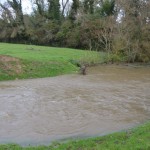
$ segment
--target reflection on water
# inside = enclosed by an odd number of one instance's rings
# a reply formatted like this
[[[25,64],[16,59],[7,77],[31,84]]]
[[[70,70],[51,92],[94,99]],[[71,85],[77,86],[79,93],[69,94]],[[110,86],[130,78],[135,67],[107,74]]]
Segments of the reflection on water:
[[[49,142],[60,139],[76,137],[83,137],[103,135],[108,133],[129,128],[150,119],[150,68],[135,68],[119,66],[99,66],[88,69],[88,76],[74,75],[68,75],[50,78],[29,80],[0,82],[0,143],[15,142],[23,145],[32,144],[49,144]]]

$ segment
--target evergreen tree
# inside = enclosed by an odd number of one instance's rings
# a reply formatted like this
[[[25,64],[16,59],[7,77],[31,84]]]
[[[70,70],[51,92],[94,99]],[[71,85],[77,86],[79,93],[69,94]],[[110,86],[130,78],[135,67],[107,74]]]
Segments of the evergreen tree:
[[[101,9],[100,10],[100,14],[103,16],[110,16],[114,14],[115,12],[115,0],[104,0],[102,3]]]
[[[70,15],[69,16],[70,20],[75,21],[76,19],[77,12],[79,7],[79,0],[73,0],[72,7],[71,5]]]
[[[83,2],[84,12],[87,13],[93,14],[94,12],[94,0],[84,0]]]
[[[89,3],[90,9],[89,7],[90,13],[91,14],[95,13],[94,12],[94,0],[90,0]]]
[[[59,0],[48,0],[49,7],[48,10],[48,18],[54,20],[60,20],[60,5]]]

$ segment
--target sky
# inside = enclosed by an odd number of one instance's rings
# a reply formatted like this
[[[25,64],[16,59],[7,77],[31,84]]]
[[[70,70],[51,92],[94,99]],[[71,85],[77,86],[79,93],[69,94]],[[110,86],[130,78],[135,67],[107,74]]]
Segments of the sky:
[[[22,6],[24,15],[25,14],[30,14],[32,11],[32,7],[30,6],[32,6],[30,1],[32,0],[22,0]],[[0,4],[1,2],[2,4],[8,0],[0,0]],[[71,2],[72,0],[69,1]],[[65,3],[65,0],[64,1]]]
[[[22,4],[23,12],[26,14],[30,14],[32,10],[30,0],[22,0]],[[6,0],[0,0],[1,4],[2,3],[6,2]]]

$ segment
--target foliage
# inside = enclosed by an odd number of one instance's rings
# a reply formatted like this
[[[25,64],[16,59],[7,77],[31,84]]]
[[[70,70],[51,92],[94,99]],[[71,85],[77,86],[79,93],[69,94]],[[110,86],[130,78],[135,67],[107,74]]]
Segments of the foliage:
[[[84,0],[83,2],[84,12],[86,13],[93,14],[94,12],[94,0]]]
[[[48,18],[54,20],[59,20],[60,18],[60,7],[59,0],[48,0],[49,5],[48,12]]]
[[[100,9],[100,12],[101,16],[110,16],[114,14],[115,10],[115,0],[104,0]]]
[[[19,43],[26,43],[40,45],[47,45],[61,47],[67,47],[90,50],[100,51],[104,51],[109,54],[122,56],[123,54],[126,59],[124,61],[131,62],[139,61],[142,62],[150,62],[150,41],[149,37],[150,33],[150,1],[146,0],[145,1],[139,0],[128,0],[124,1],[114,0],[73,0],[71,4],[69,0],[65,1],[53,0],[33,0],[33,13],[27,15],[23,14],[22,9],[22,0],[19,1],[15,0],[11,1],[7,0],[7,3],[1,4],[0,2],[0,41],[6,42]]]
[[[71,21],[75,21],[76,19],[77,12],[79,7],[79,0],[73,0],[70,12],[69,17]]]
[[[146,17],[145,19],[145,14],[149,12],[148,8],[149,8],[150,4],[149,6],[147,2],[142,2],[138,0],[136,1],[130,1],[130,0],[126,2],[128,3],[121,3],[120,5],[124,6],[124,9],[126,13],[124,17],[122,18],[122,22],[116,27],[116,31],[113,42],[113,51],[116,53],[120,53],[126,56],[128,62],[136,62],[134,61],[148,62],[150,59],[150,44],[149,44],[150,24],[149,19],[148,21]]]

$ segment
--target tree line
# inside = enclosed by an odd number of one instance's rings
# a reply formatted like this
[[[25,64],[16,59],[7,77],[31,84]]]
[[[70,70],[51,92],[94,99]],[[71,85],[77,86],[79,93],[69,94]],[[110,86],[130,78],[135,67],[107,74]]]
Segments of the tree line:
[[[32,0],[32,7],[33,9],[31,14],[24,14],[22,8],[22,0],[7,0],[4,4],[0,3],[0,41],[5,42],[20,43],[24,43],[42,45],[47,45],[61,47],[67,47],[91,50],[108,52],[106,53],[111,54],[115,56],[121,55],[126,56],[126,61],[131,62],[137,61],[148,62],[150,59],[150,1],[148,0],[80,0],[72,0],[72,2],[69,0]]]

